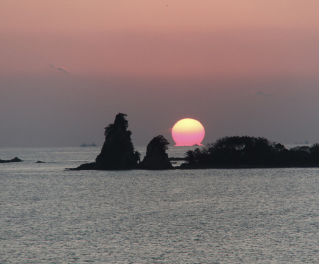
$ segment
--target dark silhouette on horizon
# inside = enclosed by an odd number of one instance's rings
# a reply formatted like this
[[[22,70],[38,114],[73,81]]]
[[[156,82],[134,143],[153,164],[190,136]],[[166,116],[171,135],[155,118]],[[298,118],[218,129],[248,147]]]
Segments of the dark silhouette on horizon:
[[[285,148],[285,146],[279,143],[269,141],[268,139],[260,137],[238,136],[234,136],[232,137],[226,137],[219,139],[215,143],[209,144],[200,149],[190,150],[185,153],[185,159],[187,163],[182,164],[180,168],[248,168],[293,167],[319,167],[319,144],[315,144],[310,147],[304,146],[296,147],[289,149]]]
[[[128,130],[128,122],[126,119],[126,114],[120,113],[115,116],[114,123],[108,125],[105,129],[105,141],[100,153],[96,158],[95,162],[83,164],[73,170],[124,170],[137,169],[156,170],[179,169],[223,168],[269,168],[292,167],[319,167],[319,144],[314,144],[310,147],[306,146],[301,146],[289,149],[280,143],[272,142],[265,138],[261,137],[237,136],[220,138],[214,143],[208,144],[204,147],[186,151],[184,159],[187,162],[178,167],[173,167],[170,161],[174,158],[169,159],[166,152],[168,148],[169,142],[161,135],[154,137],[147,146],[146,155],[141,163],[140,160],[140,153],[135,150],[131,138],[132,131]],[[181,160],[180,157],[175,160]]]
[[[132,132],[128,128],[128,122],[126,119],[127,114],[120,113],[116,115],[116,116],[113,124],[109,124],[105,129],[104,135],[105,139],[103,146],[100,153],[96,158],[95,162],[80,165],[77,169],[80,170],[126,170],[136,168],[138,163],[140,154],[135,150],[131,140],[131,136]]]
[[[132,131],[128,130],[128,122],[126,119],[126,114],[120,113],[116,115],[114,123],[107,126],[104,133],[105,141],[100,153],[96,158],[95,162],[83,164],[78,167],[70,170],[123,170],[136,169],[159,170],[171,169],[173,168],[166,152],[170,143],[161,135],[153,138],[150,142],[147,147],[146,155],[141,163],[140,160],[140,153],[134,149],[134,147],[131,138]]]
[[[166,152],[170,143],[161,135],[155,137],[151,140],[147,146],[146,156],[144,157],[143,161],[139,164],[139,168],[142,169],[157,170],[161,170],[172,169],[173,167],[170,161]]]
[[[105,129],[105,141],[102,148],[101,153],[97,156],[96,161],[97,165],[102,169],[110,169],[114,170],[127,169],[131,169],[136,167],[138,161],[131,138],[132,133],[128,128],[128,122],[126,119],[126,114],[120,113],[116,115],[115,120],[113,124],[109,124]]]
[[[18,162],[22,162],[22,160],[17,157],[14,158],[10,160],[1,160],[0,158],[0,163],[11,163]]]

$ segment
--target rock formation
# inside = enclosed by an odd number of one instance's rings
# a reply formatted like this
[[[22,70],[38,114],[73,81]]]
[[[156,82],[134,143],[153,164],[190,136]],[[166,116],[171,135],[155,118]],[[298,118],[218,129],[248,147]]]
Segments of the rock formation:
[[[22,160],[17,157],[14,158],[10,160],[1,160],[0,158],[0,163],[9,163],[18,162],[22,162]]]
[[[139,168],[141,169],[156,170],[161,170],[172,169],[173,167],[170,161],[169,160],[168,155],[165,151],[169,148],[166,146],[170,143],[161,135],[158,136],[153,138],[147,146],[146,156],[144,157],[143,161],[139,164]]]
[[[128,126],[128,122],[126,119],[126,114],[120,113],[116,115],[114,123],[109,125],[105,129],[105,141],[101,150],[101,152],[96,158],[94,163],[83,164],[76,169],[81,170],[124,170],[136,168],[139,157],[139,153],[135,151],[133,145],[131,141],[131,131],[127,130]]]

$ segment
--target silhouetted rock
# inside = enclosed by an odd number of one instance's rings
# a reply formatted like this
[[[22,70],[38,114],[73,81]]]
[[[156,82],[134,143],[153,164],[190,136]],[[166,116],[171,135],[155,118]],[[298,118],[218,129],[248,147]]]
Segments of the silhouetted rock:
[[[101,150],[101,152],[96,158],[95,163],[89,163],[80,165],[76,170],[123,170],[132,169],[136,167],[139,159],[139,153],[135,151],[133,145],[131,141],[131,131],[127,130],[128,126],[128,122],[126,119],[126,114],[119,113],[116,116],[114,123],[109,125],[105,129],[105,141]]]
[[[99,168],[106,169],[118,170],[127,169],[131,169],[137,166],[137,161],[133,145],[131,141],[131,131],[127,130],[128,126],[128,122],[125,118],[126,114],[119,113],[116,116],[114,123],[105,128],[105,141],[102,148],[101,153],[97,156],[96,161]]]
[[[150,142],[147,147],[146,155],[143,160],[139,165],[140,170],[141,169],[156,170],[161,170],[172,169],[173,167],[170,161],[166,152],[167,148],[168,149],[167,145],[170,143],[161,135],[158,136],[153,138]]]
[[[22,162],[22,160],[17,157],[14,158],[10,160],[1,160],[0,158],[0,163],[9,163],[18,162]]]

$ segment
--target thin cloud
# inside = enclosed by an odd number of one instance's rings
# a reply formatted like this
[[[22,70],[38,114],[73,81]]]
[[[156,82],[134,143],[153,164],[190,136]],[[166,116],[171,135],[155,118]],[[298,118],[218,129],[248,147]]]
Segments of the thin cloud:
[[[56,69],[65,73],[69,73],[66,69],[62,67],[60,67],[56,68]]]
[[[54,65],[50,64],[50,67],[53,69],[55,69],[64,73],[67,73],[68,75],[69,71],[63,67],[55,67]]]

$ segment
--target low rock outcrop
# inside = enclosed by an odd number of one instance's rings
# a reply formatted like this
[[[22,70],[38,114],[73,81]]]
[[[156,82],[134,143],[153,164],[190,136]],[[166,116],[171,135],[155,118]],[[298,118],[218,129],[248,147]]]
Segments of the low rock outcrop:
[[[14,158],[10,160],[1,160],[0,158],[0,163],[9,163],[18,162],[22,162],[22,160],[17,157]]]
[[[166,152],[168,148],[169,142],[161,135],[158,136],[153,138],[147,146],[146,156],[144,157],[143,161],[139,164],[139,168],[141,169],[154,170],[161,170],[172,169],[173,167],[170,161]]]

